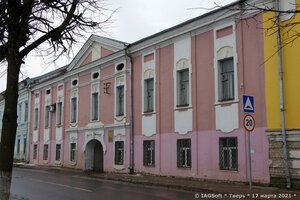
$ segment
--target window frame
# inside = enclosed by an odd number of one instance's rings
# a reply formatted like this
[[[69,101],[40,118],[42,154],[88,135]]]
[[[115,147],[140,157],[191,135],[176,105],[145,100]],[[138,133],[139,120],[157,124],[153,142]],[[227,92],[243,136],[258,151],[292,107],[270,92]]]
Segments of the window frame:
[[[125,106],[125,86],[123,85],[118,85],[116,88],[116,116],[124,116],[125,112],[124,114]]]
[[[77,123],[77,117],[78,107],[78,103],[77,96],[73,96],[72,98],[71,96],[71,105],[70,103],[71,111],[70,122],[73,123]]]
[[[36,148],[38,148],[37,144],[34,144],[33,147],[33,160],[36,160],[37,158],[37,153],[38,149]]]
[[[190,94],[190,72],[189,68],[185,68],[181,70],[177,70],[177,107],[180,107],[189,106],[190,102],[189,96]],[[185,86],[184,88],[182,87]]]
[[[92,96],[91,105],[92,103],[91,110],[92,108],[91,116],[91,120],[94,121],[98,121],[99,119],[99,92],[93,92],[91,96]]]
[[[191,139],[187,138],[188,139],[178,139],[177,142],[177,167],[180,168],[191,168],[192,164],[192,154],[191,143]]]
[[[34,110],[34,130],[37,130],[39,126],[39,108],[36,107]]]
[[[117,165],[124,165],[124,158],[125,154],[124,156],[125,148],[125,142],[123,141],[115,141],[115,149],[114,164]]]
[[[154,167],[155,165],[155,140],[144,140],[143,143],[143,165],[149,167]]]
[[[76,162],[77,154],[77,144],[75,142],[71,142],[70,145],[70,162]]]
[[[46,105],[45,108],[45,123],[44,128],[47,129],[50,127],[50,112],[51,106],[50,105]]]
[[[234,171],[238,171],[238,138],[236,137],[220,137],[219,140],[219,166],[220,170]],[[235,146],[230,146],[230,142],[231,143],[235,144]],[[226,142],[226,146],[222,145]],[[226,153],[228,155],[223,155]],[[229,140],[233,140],[234,141],[229,141]]]
[[[234,61],[234,57],[229,57],[222,59],[218,60],[218,75],[217,73],[218,81],[218,101],[220,102],[227,101],[231,101],[235,99],[235,74]],[[228,68],[227,62],[231,62],[230,69],[225,70],[225,68]],[[226,77],[226,81],[225,79]]]
[[[55,153],[55,161],[61,161],[61,144],[56,144]],[[60,148],[58,148],[59,145]]]
[[[154,82],[154,78],[152,77],[153,78],[144,79],[144,113],[153,112],[154,110],[154,93],[155,89],[154,88],[155,86]],[[150,86],[152,87],[149,87]]]
[[[62,124],[62,119],[63,115],[62,117],[63,111],[63,104],[60,100],[60,102],[57,102],[56,108],[57,106],[56,113],[56,124],[57,126],[61,126]]]
[[[48,144],[44,144],[43,149],[43,160],[45,161],[49,160],[48,159],[49,145]]]

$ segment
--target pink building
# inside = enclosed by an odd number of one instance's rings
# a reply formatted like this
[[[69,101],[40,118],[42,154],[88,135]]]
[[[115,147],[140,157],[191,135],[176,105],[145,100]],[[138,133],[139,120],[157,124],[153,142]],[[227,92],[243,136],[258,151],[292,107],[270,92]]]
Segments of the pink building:
[[[255,96],[255,111],[256,127],[251,136],[252,173],[254,182],[269,183],[268,150],[268,139],[265,132],[266,128],[263,41],[263,33],[257,22],[263,17],[259,14],[241,20],[239,12],[219,9],[128,45],[118,41],[92,35],[68,66],[37,78],[32,90],[30,162],[38,164],[69,167],[87,170],[125,172],[131,171],[154,174],[237,181],[247,181],[247,134],[242,123],[244,115],[241,97],[246,94]],[[239,4],[231,4],[232,8]]]

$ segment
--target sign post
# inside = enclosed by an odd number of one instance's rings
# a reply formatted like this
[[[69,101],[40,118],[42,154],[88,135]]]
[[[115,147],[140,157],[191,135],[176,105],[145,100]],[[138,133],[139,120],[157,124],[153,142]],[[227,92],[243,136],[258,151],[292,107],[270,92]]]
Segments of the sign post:
[[[248,142],[248,165],[249,183],[249,188],[251,191],[252,187],[252,173],[251,154],[251,141],[250,132],[252,132],[254,130],[255,126],[255,121],[253,116],[249,114],[246,114],[244,118],[243,123],[245,130],[247,130]],[[245,113],[254,113],[254,97],[252,96],[243,95],[243,109]]]
[[[249,173],[249,188],[251,191],[252,187],[252,173],[251,156],[251,147],[250,132],[254,130],[255,126],[255,122],[254,117],[249,114],[247,114],[246,116],[245,114],[243,125],[244,123],[244,128],[247,130],[248,134],[247,133],[248,137],[248,157]]]

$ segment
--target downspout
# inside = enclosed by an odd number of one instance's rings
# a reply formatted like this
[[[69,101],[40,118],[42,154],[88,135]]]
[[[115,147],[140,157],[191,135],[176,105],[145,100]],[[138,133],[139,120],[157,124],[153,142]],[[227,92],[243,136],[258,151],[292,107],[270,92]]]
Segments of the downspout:
[[[277,45],[278,57],[278,61],[279,81],[280,102],[281,122],[282,126],[281,131],[283,148],[284,168],[286,180],[286,188],[291,188],[291,183],[289,171],[288,160],[288,153],[286,135],[285,115],[284,98],[283,76],[282,57],[281,33],[280,32],[280,12],[278,12],[280,8],[279,1],[280,0],[275,0],[275,4],[276,22]]]
[[[129,169],[129,173],[132,174],[134,173],[134,145],[133,128],[134,127],[133,125],[134,121],[133,123],[133,60],[131,56],[129,55],[128,51],[128,47],[126,47],[125,53],[128,58],[129,58],[130,64],[130,73],[129,71],[130,77],[130,132],[129,136],[130,144],[130,148]]]
[[[27,124],[26,143],[26,147],[25,152],[26,150],[25,157],[25,161],[29,163],[30,161],[29,157],[30,153],[30,129],[31,119],[30,121],[31,117],[31,88],[32,80],[30,79],[26,89],[27,90],[28,98],[28,109]]]

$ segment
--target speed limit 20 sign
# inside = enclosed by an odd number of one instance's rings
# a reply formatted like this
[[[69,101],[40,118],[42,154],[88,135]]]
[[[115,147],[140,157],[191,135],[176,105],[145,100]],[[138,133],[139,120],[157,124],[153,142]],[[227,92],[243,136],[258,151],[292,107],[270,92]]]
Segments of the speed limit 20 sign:
[[[253,116],[249,114],[248,114],[246,115],[245,116],[243,122],[244,128],[248,131],[250,132],[254,130],[255,126],[255,121]]]

